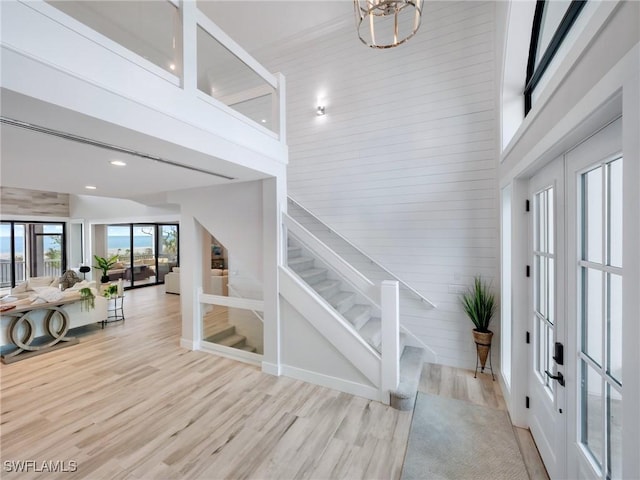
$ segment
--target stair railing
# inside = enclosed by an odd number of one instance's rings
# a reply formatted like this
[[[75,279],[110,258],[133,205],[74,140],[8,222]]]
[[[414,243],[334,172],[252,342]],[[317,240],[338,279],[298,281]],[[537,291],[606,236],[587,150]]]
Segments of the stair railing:
[[[364,256],[372,263],[381,269],[406,289],[416,296],[424,303],[428,304],[433,308],[437,308],[437,305],[425,297],[412,287],[401,279],[396,275],[374,259],[369,255],[323,221],[301,204],[289,195],[287,200],[294,204],[301,209],[326,228]]]
[[[230,292],[234,293],[234,296],[238,298],[246,299],[247,297],[243,295],[234,287],[230,284],[227,285],[227,286]],[[263,316],[258,313],[258,311],[252,309],[248,309],[263,323],[264,323],[264,319]]]
[[[376,305],[380,306],[380,293],[373,282],[366,277],[301,225],[286,213],[282,211],[282,223],[285,229],[284,238],[290,233],[316,254],[337,273],[351,284],[371,301]],[[284,262],[285,267],[288,262],[286,256]]]

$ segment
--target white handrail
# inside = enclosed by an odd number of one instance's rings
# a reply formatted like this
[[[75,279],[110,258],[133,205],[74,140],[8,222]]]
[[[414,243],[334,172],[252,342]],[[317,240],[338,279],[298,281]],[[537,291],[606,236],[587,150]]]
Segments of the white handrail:
[[[233,293],[235,293],[236,297],[244,299],[246,299],[236,288],[229,284],[227,284],[228,289]],[[258,312],[258,311],[251,309],[251,312],[263,323],[264,323],[264,319]]]
[[[399,278],[393,273],[355,245],[350,241],[328,225],[314,214],[289,195],[287,195],[288,200],[303,210],[326,228],[364,256],[372,263],[380,268],[405,288],[418,297],[424,302],[435,308],[438,308],[436,304],[429,300],[408,284]]]

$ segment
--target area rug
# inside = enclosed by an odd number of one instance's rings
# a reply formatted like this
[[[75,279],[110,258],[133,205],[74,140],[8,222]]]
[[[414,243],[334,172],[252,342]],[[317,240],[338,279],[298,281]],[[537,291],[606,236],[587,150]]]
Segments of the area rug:
[[[527,480],[528,476],[510,421],[506,412],[458,400],[424,394],[418,392],[401,479],[407,480],[414,479],[490,479]]]

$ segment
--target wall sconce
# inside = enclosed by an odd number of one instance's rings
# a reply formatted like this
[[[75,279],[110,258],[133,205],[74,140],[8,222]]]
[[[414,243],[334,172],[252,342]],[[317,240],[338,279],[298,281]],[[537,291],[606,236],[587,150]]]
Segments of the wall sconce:
[[[321,116],[325,115],[325,106],[323,105],[318,105],[316,108],[316,114],[317,116]]]

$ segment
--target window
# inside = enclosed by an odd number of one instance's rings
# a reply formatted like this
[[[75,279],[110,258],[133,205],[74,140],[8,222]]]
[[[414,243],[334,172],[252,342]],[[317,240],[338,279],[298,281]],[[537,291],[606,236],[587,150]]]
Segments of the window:
[[[111,281],[122,279],[127,287],[153,285],[164,282],[164,277],[173,267],[178,265],[178,225],[172,224],[121,224],[119,225],[107,225],[106,230],[106,253],[107,257],[117,256],[117,262],[109,272],[108,276]]]
[[[0,287],[5,288],[14,286],[24,281],[29,277],[42,276],[60,276],[66,269],[66,232],[64,223],[54,223],[10,221],[1,223],[0,230]]]
[[[553,59],[558,50],[586,3],[586,0],[538,0],[535,11],[530,45],[526,76],[526,84],[524,92],[525,102],[525,117],[531,109],[533,97],[536,87]]]

